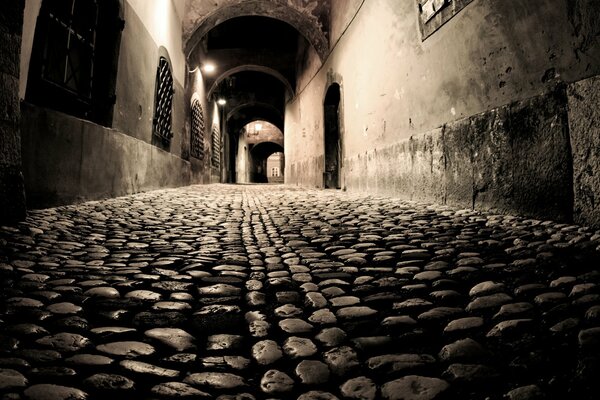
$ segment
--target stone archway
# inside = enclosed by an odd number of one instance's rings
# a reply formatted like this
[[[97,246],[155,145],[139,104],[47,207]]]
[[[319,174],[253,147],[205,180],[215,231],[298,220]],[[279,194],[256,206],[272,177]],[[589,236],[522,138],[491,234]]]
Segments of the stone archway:
[[[325,59],[329,51],[328,34],[329,4],[315,7],[305,6],[300,2],[296,2],[285,0],[268,1],[264,0],[225,0],[215,2],[215,8],[207,14],[197,14],[194,0],[186,3],[186,19],[184,23],[184,33],[185,53],[188,57],[207,33],[216,26],[230,19],[245,16],[263,16],[273,18],[287,23],[296,29],[314,48],[321,60]],[[199,9],[207,6],[203,4]]]

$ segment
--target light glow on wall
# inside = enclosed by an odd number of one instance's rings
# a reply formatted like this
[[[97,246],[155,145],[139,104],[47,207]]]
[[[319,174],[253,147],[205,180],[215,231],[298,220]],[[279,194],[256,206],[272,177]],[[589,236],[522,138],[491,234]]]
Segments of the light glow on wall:
[[[208,64],[204,64],[202,68],[204,72],[209,73],[211,73],[215,71],[216,70],[216,66],[215,65],[211,63],[206,63]]]

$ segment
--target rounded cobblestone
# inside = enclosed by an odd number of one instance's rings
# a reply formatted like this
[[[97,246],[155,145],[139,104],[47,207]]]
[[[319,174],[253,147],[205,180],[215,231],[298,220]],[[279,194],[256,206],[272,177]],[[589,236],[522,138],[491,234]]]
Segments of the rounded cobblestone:
[[[597,271],[600,232],[583,227],[374,196],[282,186],[207,185],[157,191],[45,210],[32,210],[26,222],[15,227],[0,227],[0,309],[0,392],[7,399],[194,398],[245,400],[264,398],[329,399],[423,399],[448,398],[533,399],[545,396],[594,400],[600,368],[600,275]]]

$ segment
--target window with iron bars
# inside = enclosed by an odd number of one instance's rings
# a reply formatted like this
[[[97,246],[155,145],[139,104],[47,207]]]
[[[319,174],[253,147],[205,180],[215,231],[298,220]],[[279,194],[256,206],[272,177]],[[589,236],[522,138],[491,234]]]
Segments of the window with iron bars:
[[[197,99],[194,99],[192,103],[191,110],[191,156],[202,160],[204,157],[204,136],[205,126],[204,115],[202,107],[200,103]]]
[[[172,129],[172,108],[174,91],[173,84],[173,79],[169,63],[167,58],[160,56],[157,70],[156,81],[155,106],[153,124],[153,134],[157,137],[161,139],[164,145],[169,145],[170,141],[173,136]]]
[[[422,40],[424,40],[432,34],[474,0],[417,0],[419,12],[419,24],[422,35]]]
[[[39,105],[60,111],[105,125],[112,125],[112,107],[115,101],[114,91],[118,50],[121,32],[125,22],[119,18],[120,6],[118,1],[106,0],[43,0],[36,24],[36,29],[29,72],[26,100]]]
[[[219,128],[215,123],[212,128],[212,143],[211,162],[214,167],[218,168],[220,165],[221,141]]]

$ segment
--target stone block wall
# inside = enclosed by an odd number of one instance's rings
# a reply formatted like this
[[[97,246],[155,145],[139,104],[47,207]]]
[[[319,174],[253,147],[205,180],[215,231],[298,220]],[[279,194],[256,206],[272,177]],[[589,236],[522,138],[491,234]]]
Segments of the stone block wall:
[[[19,83],[20,55],[24,2],[23,0],[8,0],[3,2],[0,11],[0,59],[0,223],[10,223],[23,219],[25,215],[25,203],[23,177],[21,170],[20,137]]]
[[[362,155],[345,159],[347,189],[394,195],[413,200],[429,201],[464,208],[474,208],[563,220],[571,220],[573,207],[572,182],[572,165],[569,137],[566,92],[562,87],[553,92],[510,104],[444,125],[437,129],[382,149],[367,151]]]
[[[22,120],[22,146],[23,164],[27,195],[27,205],[31,208],[40,208],[125,195],[138,192],[162,188],[189,185],[192,181],[193,176],[190,162],[139,139],[133,137],[117,130],[108,128],[55,111],[40,108],[23,102],[23,114],[28,116]]]
[[[568,91],[569,121],[569,131],[573,157],[574,222],[600,227],[600,90],[600,75],[592,78],[581,81],[569,86]]]

